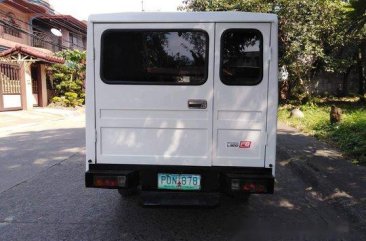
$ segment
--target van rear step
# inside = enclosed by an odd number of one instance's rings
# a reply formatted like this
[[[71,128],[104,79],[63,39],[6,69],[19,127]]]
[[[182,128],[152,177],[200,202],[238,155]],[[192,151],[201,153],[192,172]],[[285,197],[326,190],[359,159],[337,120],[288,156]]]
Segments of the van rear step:
[[[220,203],[220,199],[221,195],[217,192],[210,193],[194,192],[170,192],[148,191],[141,191],[141,198],[143,206],[208,206],[212,207],[216,206]]]

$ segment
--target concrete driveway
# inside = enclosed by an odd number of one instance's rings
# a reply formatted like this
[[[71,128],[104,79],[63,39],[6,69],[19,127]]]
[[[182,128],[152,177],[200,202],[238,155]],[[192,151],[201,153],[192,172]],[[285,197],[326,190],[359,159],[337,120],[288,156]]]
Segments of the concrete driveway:
[[[67,117],[75,116],[80,115],[84,113],[84,108],[80,107],[75,109],[59,108],[34,108],[33,110],[25,111],[12,111],[0,112],[0,135],[4,135],[5,132],[15,132],[22,128],[36,125],[50,121],[61,120]]]

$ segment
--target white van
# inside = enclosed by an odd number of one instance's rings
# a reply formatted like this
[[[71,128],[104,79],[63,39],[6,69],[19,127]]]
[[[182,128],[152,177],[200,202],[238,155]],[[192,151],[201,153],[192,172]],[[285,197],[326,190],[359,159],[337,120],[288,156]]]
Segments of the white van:
[[[275,169],[277,106],[278,98],[277,37],[278,27],[277,16],[272,14],[233,12],[183,12],[177,13],[127,13],[94,15],[90,16],[88,26],[86,101],[86,172],[85,179],[87,187],[118,189],[122,194],[138,188],[145,197],[159,196],[160,203],[176,195],[189,198],[221,193],[235,195],[255,193],[273,193]]]

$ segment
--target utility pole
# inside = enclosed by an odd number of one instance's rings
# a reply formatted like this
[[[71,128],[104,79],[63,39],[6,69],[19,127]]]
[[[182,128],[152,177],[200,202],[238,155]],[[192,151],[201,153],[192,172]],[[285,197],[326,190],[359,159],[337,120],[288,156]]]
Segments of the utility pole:
[[[143,0],[141,0],[141,11],[144,12],[144,5],[142,4],[144,4]]]

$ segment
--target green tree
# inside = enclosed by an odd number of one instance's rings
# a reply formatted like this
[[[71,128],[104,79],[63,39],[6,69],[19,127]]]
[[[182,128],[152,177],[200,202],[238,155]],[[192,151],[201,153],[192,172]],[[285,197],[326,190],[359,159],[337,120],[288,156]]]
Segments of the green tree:
[[[348,31],[351,35],[353,42],[357,47],[355,58],[357,65],[357,69],[359,81],[359,94],[363,96],[366,91],[365,85],[366,85],[366,0],[351,0],[350,2],[348,16],[349,24]]]
[[[64,106],[71,106],[73,107],[81,105],[85,103],[85,90],[84,86],[86,65],[85,67],[86,59],[86,52],[77,50],[65,50],[57,53],[56,55],[65,59],[65,64],[55,64],[50,67],[52,74],[51,78],[55,87],[55,95],[52,99],[52,102]]]
[[[279,18],[279,34],[280,66],[285,66],[289,74],[288,88],[291,97],[299,99],[306,97],[310,94],[309,86],[313,77],[318,71],[323,70],[338,72],[346,72],[338,67],[343,63],[339,63],[338,59],[333,50],[344,44],[344,40],[343,36],[345,32],[342,23],[345,17],[346,8],[346,4],[340,0],[275,0],[271,1],[267,0],[213,0],[209,1],[199,0],[186,0],[182,9],[193,11],[224,11],[228,10],[233,11],[260,12],[277,14]]]

